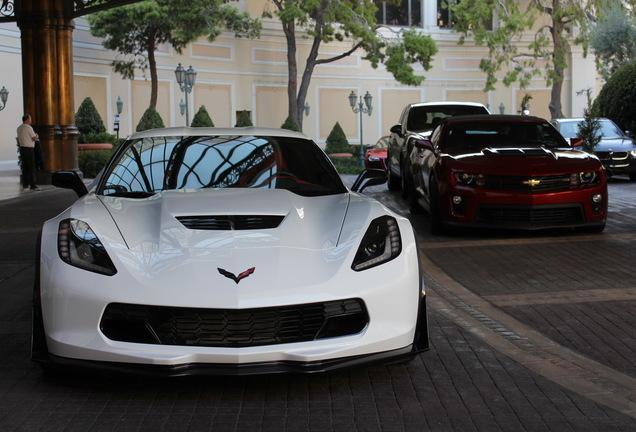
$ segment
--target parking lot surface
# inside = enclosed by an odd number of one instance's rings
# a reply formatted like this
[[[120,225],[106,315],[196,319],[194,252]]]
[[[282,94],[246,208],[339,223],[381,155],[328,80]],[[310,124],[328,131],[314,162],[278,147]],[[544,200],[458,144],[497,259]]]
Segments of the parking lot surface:
[[[138,377],[46,374],[29,360],[31,300],[37,232],[42,222],[60,212],[76,198],[72,192],[45,186],[41,192],[12,192],[0,197],[0,296],[0,346],[0,431],[231,431],[235,430],[482,431],[636,431],[636,252],[633,245],[636,234],[636,183],[617,178],[610,183],[610,215],[606,230],[600,234],[582,234],[567,230],[543,232],[456,231],[441,237],[431,237],[425,215],[410,215],[400,195],[381,186],[364,191],[411,220],[417,233],[426,277],[431,348],[407,364],[386,365],[327,374],[151,380]],[[13,188],[14,179],[0,180],[0,189]]]

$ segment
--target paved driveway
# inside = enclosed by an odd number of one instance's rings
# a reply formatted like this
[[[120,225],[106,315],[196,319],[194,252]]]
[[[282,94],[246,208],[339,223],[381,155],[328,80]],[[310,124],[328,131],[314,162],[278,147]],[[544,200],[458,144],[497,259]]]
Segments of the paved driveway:
[[[65,208],[75,198],[71,192],[53,189],[0,201],[0,295],[0,347],[0,431],[87,431],[325,430],[544,431],[612,431],[636,429],[635,276],[633,239],[636,234],[635,182],[615,181],[610,185],[610,219],[605,233],[586,236],[567,231],[542,233],[458,232],[450,236],[430,237],[425,216],[411,217],[420,241],[428,291],[431,349],[408,364],[391,365],[320,375],[152,380],[139,378],[65,375],[49,376],[29,361],[30,319],[30,298],[33,279],[35,241],[40,223]],[[409,215],[398,194],[377,186],[367,191],[397,211]]]

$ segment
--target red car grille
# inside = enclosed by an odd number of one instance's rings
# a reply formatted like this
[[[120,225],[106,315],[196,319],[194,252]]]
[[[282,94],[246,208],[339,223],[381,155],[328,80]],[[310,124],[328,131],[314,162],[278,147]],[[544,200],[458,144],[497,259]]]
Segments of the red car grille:
[[[483,205],[479,206],[477,210],[476,221],[481,224],[494,226],[511,227],[517,226],[526,228],[531,227],[541,228],[551,226],[568,226],[585,222],[583,211],[580,205],[571,205],[532,206],[505,206]]]
[[[240,309],[212,309],[153,306],[114,303],[108,305],[103,315],[100,327],[103,334],[111,340],[135,343],[187,346],[224,347],[247,347],[300,342],[360,333],[370,321],[365,305],[359,298],[327,302],[264,308]]]
[[[513,176],[491,175],[486,175],[486,183],[485,187],[490,189],[503,190],[538,192],[561,190],[567,190],[570,188],[571,174],[564,174],[561,175],[529,177],[525,176]]]

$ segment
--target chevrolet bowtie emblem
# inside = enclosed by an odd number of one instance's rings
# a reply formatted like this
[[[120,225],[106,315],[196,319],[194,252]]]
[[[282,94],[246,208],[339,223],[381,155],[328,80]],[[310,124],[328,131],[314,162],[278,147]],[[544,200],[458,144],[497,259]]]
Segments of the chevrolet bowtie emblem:
[[[237,276],[230,272],[221,268],[217,268],[220,274],[230,279],[234,280],[237,285],[242,279],[243,279],[254,273],[255,269],[255,267],[254,267],[242,272]]]
[[[541,181],[539,180],[534,179],[530,179],[528,180],[522,182],[522,183],[529,186],[533,187],[541,183]]]

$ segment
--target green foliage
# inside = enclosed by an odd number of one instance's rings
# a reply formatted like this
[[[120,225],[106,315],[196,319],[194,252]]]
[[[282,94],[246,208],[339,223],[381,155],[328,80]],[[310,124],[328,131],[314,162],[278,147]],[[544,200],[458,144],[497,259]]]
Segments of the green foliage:
[[[194,117],[190,125],[192,127],[214,127],[214,124],[207,111],[205,107],[202,105],[197,112]]]
[[[608,80],[612,74],[625,65],[636,60],[636,19],[628,14],[631,12],[620,3],[614,3],[606,16],[599,20],[592,30],[591,34],[590,45],[596,57],[596,61],[597,69],[604,79]]]
[[[325,151],[327,154],[336,153],[351,153],[352,149],[348,142],[345,134],[339,123],[340,122],[336,122],[326,140],[326,144]]]
[[[95,178],[111,157],[113,150],[95,150],[91,151],[82,151],[78,152],[78,165],[85,178]]]
[[[587,88],[585,91],[587,99],[587,105],[584,110],[584,121],[578,125],[578,132],[577,136],[584,140],[583,149],[588,152],[593,153],[596,146],[601,140],[602,136],[600,133],[600,124],[597,117],[594,117],[592,113],[592,104],[591,89]],[[583,93],[583,91],[577,93],[578,96]]]
[[[136,128],[137,133],[138,132],[151,129],[160,128],[165,128],[164,123],[156,109],[152,106],[148,106],[150,107],[145,111]]]
[[[114,145],[118,144],[118,140],[116,136],[105,132],[98,133],[94,132],[89,133],[80,135],[79,140],[79,144],[88,143],[110,143]]]
[[[244,110],[245,111],[242,111],[236,124],[235,123],[235,127],[244,127],[253,126],[253,124],[250,118],[250,116],[248,112]]]
[[[570,41],[582,45],[585,51],[587,46],[588,26],[591,17],[604,0],[590,0],[586,2],[575,0],[554,0],[522,2],[515,0],[464,0],[457,2],[451,2],[448,7],[451,11],[454,21],[453,30],[460,33],[460,45],[468,37],[474,38],[476,45],[488,47],[488,56],[480,61],[480,69],[486,73],[485,91],[494,90],[500,70],[504,69],[503,82],[507,87],[518,81],[521,88],[526,88],[535,76],[543,75],[548,86],[553,86],[552,99],[550,103],[550,110],[553,117],[562,117],[561,106],[561,88],[568,57]],[[530,31],[535,31],[530,43],[524,46],[522,42]],[[577,29],[578,38],[571,41],[572,27]]]
[[[432,38],[413,29],[394,33],[395,37],[387,38],[379,32],[381,25],[378,25],[376,15],[378,8],[373,0],[320,1],[316,0],[272,0],[267,3],[273,5],[273,9],[266,9],[262,16],[270,18],[276,16],[280,21],[288,44],[287,48],[289,53],[302,52],[297,49],[297,40],[304,38],[309,39],[307,55],[303,62],[302,77],[298,83],[298,63],[294,54],[288,63],[289,107],[289,114],[294,116],[302,130],[302,111],[313,72],[316,66],[333,62],[361,51],[364,57],[375,68],[383,62],[398,82],[408,85],[420,85],[425,77],[415,74],[412,63],[420,63],[425,70],[430,70],[433,55],[438,51]],[[330,57],[320,56],[321,44],[346,41],[350,41],[344,49]],[[384,0],[389,5],[399,5],[403,0]]]
[[[333,158],[332,156],[331,160],[339,174],[359,174],[362,170],[359,158],[354,157],[348,158]]]
[[[613,74],[601,90],[593,105],[593,112],[596,116],[609,118],[625,131],[636,132],[636,61],[623,67]]]
[[[221,33],[224,28],[234,32],[236,36],[256,37],[260,36],[261,24],[259,20],[251,18],[248,13],[239,11],[225,0],[146,0],[132,4],[101,11],[87,16],[92,36],[103,38],[102,44],[105,48],[117,52],[118,56],[111,64],[114,70],[127,79],[133,79],[136,69],[140,69],[145,73],[149,69],[152,86],[150,105],[156,106],[157,98],[157,74],[155,52],[160,44],[169,43],[177,53],[182,53],[183,48],[203,35],[207,35],[209,41],[214,41]]]
[[[300,129],[293,116],[289,115],[281,126],[282,129],[285,129],[293,131],[300,131]]]
[[[91,98],[89,97],[84,99],[75,115],[75,123],[81,135],[92,133],[101,133],[106,131],[103,121],[96,108]]]

